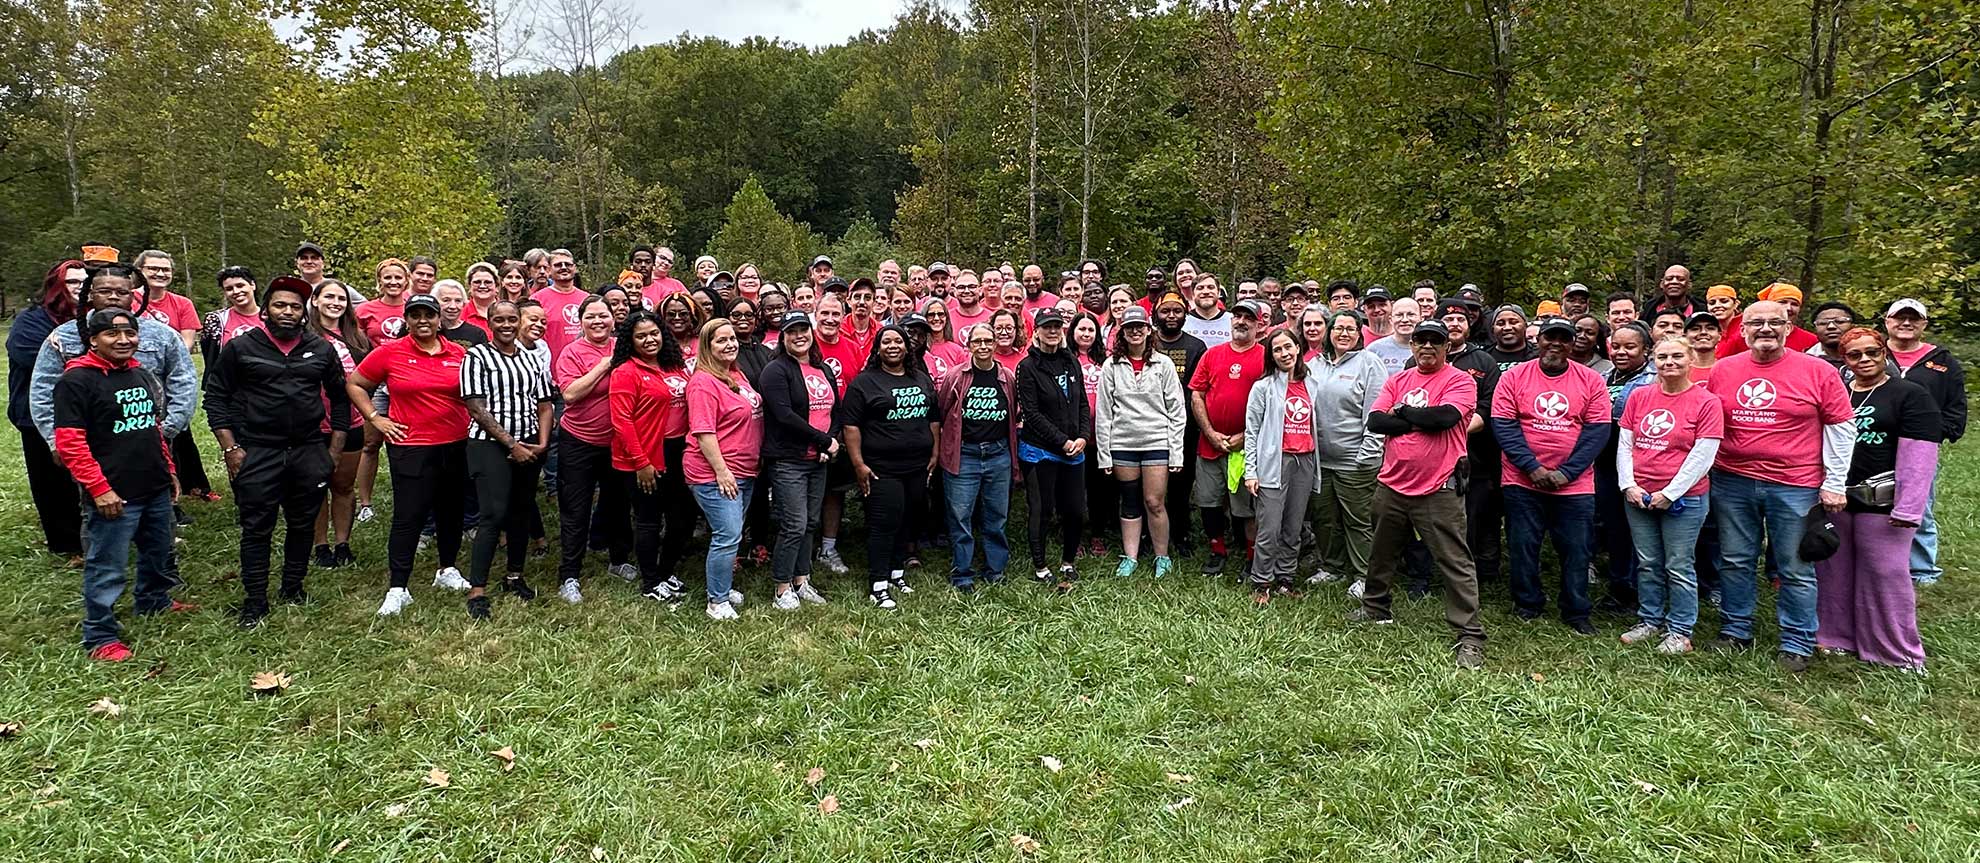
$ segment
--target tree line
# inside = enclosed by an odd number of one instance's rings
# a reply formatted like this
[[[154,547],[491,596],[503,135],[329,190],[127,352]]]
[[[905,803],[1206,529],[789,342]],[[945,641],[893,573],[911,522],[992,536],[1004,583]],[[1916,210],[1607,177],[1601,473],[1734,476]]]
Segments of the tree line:
[[[1781,278],[1824,300],[1917,296],[1968,321],[1980,318],[1980,87],[1973,78],[1980,9],[1972,0],[1577,0],[976,0],[964,5],[915,0],[886,27],[828,47],[682,36],[661,45],[631,46],[625,0],[0,0],[0,275],[13,304],[33,291],[45,266],[87,241],[171,251],[190,272],[196,300],[218,301],[209,275],[225,263],[280,270],[300,237],[324,243],[334,267],[363,283],[380,257],[431,254],[452,274],[474,259],[555,245],[575,249],[596,278],[609,278],[637,242],[760,263],[771,280],[793,280],[810,254],[835,253],[842,271],[867,271],[880,260],[1109,262],[1118,282],[1186,256],[1219,275],[1480,283],[1492,300],[1532,301],[1571,281],[1641,293],[1674,261],[1747,292]]]

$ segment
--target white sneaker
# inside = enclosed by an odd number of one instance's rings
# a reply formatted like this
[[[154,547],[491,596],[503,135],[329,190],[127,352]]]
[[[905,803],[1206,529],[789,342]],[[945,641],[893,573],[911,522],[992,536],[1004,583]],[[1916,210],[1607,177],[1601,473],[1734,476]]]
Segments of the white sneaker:
[[[1366,586],[1365,579],[1356,579],[1350,585],[1347,590],[1348,595],[1352,598],[1359,599],[1364,596]]]
[[[638,568],[633,564],[629,563],[621,563],[623,564],[608,565],[607,572],[629,582],[637,582],[639,578]]]
[[[581,593],[578,580],[573,578],[564,580],[559,590],[559,597],[569,604],[579,604],[583,602],[583,597]]]
[[[1324,569],[1319,569],[1311,576],[1306,580],[1308,584],[1316,584],[1331,583],[1339,581],[1342,577],[1329,572]]]
[[[389,589],[385,598],[377,612],[378,616],[391,616],[399,614],[404,608],[412,603],[413,599],[407,589],[394,587]]]
[[[1644,623],[1640,623],[1620,635],[1620,642],[1626,645],[1631,645],[1656,639],[1663,634],[1663,630],[1659,627]]]
[[[773,596],[772,607],[783,611],[791,611],[798,610],[802,604],[795,589],[778,593]]]
[[[707,615],[710,619],[719,621],[736,620],[739,616],[730,603],[723,603],[709,604],[705,610]]]
[[[1658,654],[1675,655],[1690,653],[1693,649],[1692,642],[1689,637],[1672,632],[1667,633],[1655,649]]]
[[[897,603],[892,597],[889,589],[890,581],[877,581],[872,583],[869,599],[876,607],[882,610],[893,610],[897,608]]]
[[[827,604],[827,600],[808,581],[796,586],[793,592],[800,601],[820,605]]]
[[[739,608],[743,606],[745,601],[745,596],[741,591],[732,589],[728,594],[728,604],[734,608]]]
[[[832,573],[841,575],[846,574],[849,570],[839,553],[835,550],[822,552],[817,556],[817,562]]]
[[[909,595],[914,593],[914,589],[907,582],[904,571],[897,570],[890,574],[889,579],[892,585],[892,589],[904,595]]]
[[[471,586],[456,567],[449,566],[436,571],[433,582],[434,587],[448,590],[461,591],[468,590]]]

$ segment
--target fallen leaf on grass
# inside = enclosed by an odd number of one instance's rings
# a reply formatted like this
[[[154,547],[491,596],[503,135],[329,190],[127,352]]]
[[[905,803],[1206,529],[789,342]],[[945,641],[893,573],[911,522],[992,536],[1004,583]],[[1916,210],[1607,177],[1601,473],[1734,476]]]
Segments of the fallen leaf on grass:
[[[290,687],[293,681],[291,677],[285,673],[264,671],[256,674],[252,677],[250,684],[251,691],[258,695],[269,696],[278,695]]]
[[[1869,715],[1865,714],[1859,716],[1859,719],[1866,724],[1873,726],[1877,724]]]
[[[821,814],[826,815],[834,814],[840,810],[840,805],[836,795],[827,795],[818,801],[818,809]]]
[[[1095,703],[1095,700],[1090,695],[1082,694],[1077,696],[1077,700],[1082,704],[1087,705],[1091,705]]]
[[[408,810],[408,805],[401,803],[388,804],[384,809],[384,814],[389,817],[396,818],[404,816]]]
[[[1184,681],[1186,685],[1195,685],[1198,679],[1193,675],[1185,675]]]
[[[444,789],[451,787],[451,777],[448,772],[435,766],[424,776],[423,780],[427,785],[437,788]]]
[[[921,750],[926,751],[936,745],[936,741],[928,738],[924,738],[919,740],[914,741],[912,745]]]
[[[1661,792],[1659,788],[1653,784],[1639,779],[1631,779],[1632,785],[1644,794],[1657,794]]]
[[[820,784],[826,775],[825,770],[821,767],[814,766],[808,770],[803,780],[807,786],[814,787]]]
[[[1165,810],[1172,813],[1191,805],[1195,802],[1194,797],[1184,797],[1184,798],[1164,806]]]
[[[142,678],[147,680],[159,678],[168,668],[168,663],[164,660],[159,660],[148,668],[148,669]]]
[[[887,773],[892,774],[898,772],[901,767],[901,763],[897,760],[891,760],[887,769]]]
[[[489,754],[502,762],[504,773],[513,770],[516,760],[516,756],[511,747],[505,746],[499,749],[491,751]]]
[[[1543,683],[1546,679],[1544,674],[1537,672],[1535,672],[1529,675],[1529,679],[1533,682],[1538,683]]]
[[[1195,776],[1188,774],[1182,774],[1171,772],[1165,772],[1165,778],[1168,782],[1181,784],[1194,782]]]
[[[606,858],[606,853],[602,846],[593,846],[590,850],[591,858],[595,861],[602,861]]]
[[[113,718],[119,716],[125,709],[108,697],[103,697],[89,705],[88,710],[91,714],[99,715]]]
[[[34,792],[35,796],[44,797],[51,797],[60,791],[57,786],[51,784],[38,789]]]
[[[348,848],[352,841],[347,838],[335,844],[329,851],[329,856],[335,856]]]
[[[1022,854],[1033,854],[1040,850],[1041,845],[1037,840],[1027,834],[1017,833],[1010,836],[1010,841],[1015,850]]]
[[[22,724],[18,722],[0,722],[0,738],[13,738],[19,736],[23,730]]]
[[[1063,769],[1063,764],[1060,759],[1047,755],[1040,758],[1041,764],[1052,773],[1060,773]]]

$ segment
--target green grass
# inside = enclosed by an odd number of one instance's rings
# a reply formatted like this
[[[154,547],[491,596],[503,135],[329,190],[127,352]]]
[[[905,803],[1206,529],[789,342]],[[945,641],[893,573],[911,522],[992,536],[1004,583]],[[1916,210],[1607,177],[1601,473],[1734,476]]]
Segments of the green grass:
[[[1455,673],[1437,603],[1403,602],[1397,627],[1348,629],[1337,589],[1255,610],[1242,590],[1186,572],[1164,582],[1112,580],[1110,560],[1086,560],[1086,579],[1071,596],[1014,583],[964,599],[937,585],[940,555],[896,614],[866,608],[857,576],[820,579],[834,604],[790,615],[768,609],[765,575],[752,569],[741,623],[713,626],[693,603],[674,612],[638,603],[625,583],[593,577],[584,606],[498,601],[494,622],[470,625],[458,596],[419,586],[407,614],[380,622],[384,522],[360,528],[361,568],[313,574],[308,608],[280,608],[261,630],[240,633],[226,613],[237,597],[231,503],[193,505],[182,565],[200,612],[168,620],[126,620],[138,660],[116,667],[87,662],[76,647],[78,574],[41,553],[13,436],[0,453],[0,720],[23,728],[0,744],[0,861],[244,860],[1018,860],[1014,833],[1037,839],[1036,860],[1974,860],[1980,853],[1980,592],[1963,556],[1980,538],[1971,488],[1980,466],[1971,444],[1951,450],[1941,512],[1949,579],[1924,593],[1921,614],[1933,674],[1926,679],[1829,660],[1798,679],[1776,671],[1768,654],[1664,658],[1614,642],[1624,621],[1607,619],[1603,638],[1578,640],[1556,623],[1517,623],[1501,586],[1487,589],[1488,671]],[[248,693],[257,671],[288,672],[295,684],[279,698]],[[103,697],[124,707],[116,719],[88,712]],[[518,755],[512,772],[487,753],[507,745]],[[445,790],[423,781],[433,767],[452,774]],[[541,559],[530,570],[539,589],[551,582]]]

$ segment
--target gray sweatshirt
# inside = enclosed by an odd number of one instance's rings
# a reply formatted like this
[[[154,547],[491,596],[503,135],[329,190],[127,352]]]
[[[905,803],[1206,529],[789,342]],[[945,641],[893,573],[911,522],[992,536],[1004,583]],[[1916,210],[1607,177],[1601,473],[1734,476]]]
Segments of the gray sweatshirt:
[[[1307,361],[1309,373],[1307,384],[1315,409],[1316,454],[1320,469],[1346,471],[1371,470],[1379,467],[1383,453],[1383,437],[1365,430],[1367,417],[1389,375],[1384,361],[1366,350],[1356,350],[1330,362],[1323,353]]]
[[[1111,469],[1113,450],[1147,450],[1166,449],[1170,467],[1181,467],[1185,456],[1183,448],[1187,409],[1178,374],[1171,360],[1163,353],[1151,351],[1141,371],[1137,373],[1128,361],[1110,357],[1103,362],[1097,393],[1095,421],[1098,467],[1103,470]]]

